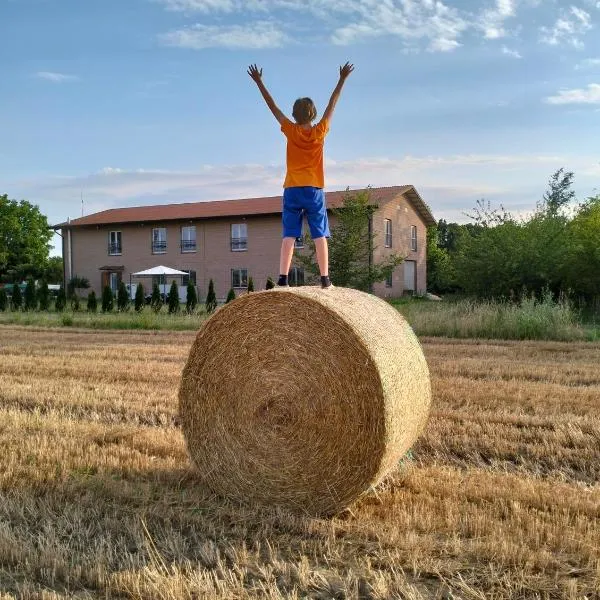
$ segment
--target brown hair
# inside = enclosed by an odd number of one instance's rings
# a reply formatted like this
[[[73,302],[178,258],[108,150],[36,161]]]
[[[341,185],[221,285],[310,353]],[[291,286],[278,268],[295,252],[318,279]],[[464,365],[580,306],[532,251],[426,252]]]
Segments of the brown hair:
[[[301,125],[307,124],[316,119],[317,111],[313,101],[307,97],[296,99],[294,104],[292,114],[297,123]]]

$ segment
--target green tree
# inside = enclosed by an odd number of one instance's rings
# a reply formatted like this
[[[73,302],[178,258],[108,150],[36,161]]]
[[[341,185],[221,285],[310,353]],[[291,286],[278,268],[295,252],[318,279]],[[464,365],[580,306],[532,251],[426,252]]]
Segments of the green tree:
[[[117,307],[119,312],[126,312],[129,308],[129,304],[130,300],[126,285],[123,281],[120,281],[117,292]]]
[[[156,313],[160,312],[163,303],[162,298],[158,284],[154,282],[153,286],[151,298],[151,306],[152,310]]]
[[[226,298],[226,303],[228,303],[236,299],[236,295],[234,289],[232,288],[231,287]]]
[[[275,286],[273,279],[269,276],[267,279],[265,289],[270,290],[268,289],[273,289]]]
[[[112,312],[114,305],[114,296],[111,287],[107,285],[103,287],[102,296],[101,308],[103,313]]]
[[[135,298],[134,303],[135,311],[139,313],[144,309],[145,304],[144,289],[142,284],[138,283],[136,290]]]
[[[168,310],[169,314],[173,314],[177,313],[180,309],[179,295],[177,283],[173,279],[167,298]]]
[[[63,282],[64,271],[63,268],[63,261],[62,257],[52,256],[47,261],[43,269],[42,275],[47,282],[51,284],[62,284]]]
[[[186,292],[186,311],[191,314],[195,309],[197,305],[198,300],[197,295],[196,288],[190,280],[187,285]]]
[[[37,309],[38,302],[36,288],[35,283],[32,278],[28,278],[26,286],[24,296],[24,311],[33,311]]]
[[[580,208],[578,213],[568,225],[566,236],[567,240],[566,245],[567,249],[562,271],[565,288],[570,289],[590,300],[594,298],[600,298],[600,194],[587,200]]]
[[[213,313],[217,307],[217,300],[214,288],[214,284],[212,279],[210,279],[209,284],[208,291],[205,303],[206,308],[206,312],[209,314]]]
[[[39,308],[41,311],[45,311],[49,310],[50,304],[50,295],[48,285],[45,279],[42,279],[39,286],[38,292]]]
[[[564,168],[560,168],[552,175],[548,183],[548,188],[543,197],[543,206],[541,208],[546,210],[549,215],[556,216],[561,208],[565,206],[575,198],[575,193],[572,188],[574,172],[565,172]]]
[[[0,287],[0,312],[4,312],[7,310],[8,306],[8,296],[5,287]]]
[[[346,192],[342,207],[331,212],[336,216],[337,224],[331,228],[331,238],[329,242],[329,269],[331,281],[336,285],[342,287],[350,287],[365,291],[370,291],[374,283],[385,280],[404,259],[398,255],[393,254],[378,263],[374,263],[373,258],[375,236],[370,225],[375,208],[370,202],[369,190],[355,193]],[[296,261],[316,278],[319,274],[314,243],[310,240],[308,246],[308,253],[296,256]]]
[[[94,290],[93,290],[88,294],[87,299],[87,311],[91,313],[96,313],[97,311],[97,298]]]
[[[71,309],[75,312],[80,310],[81,306],[81,302],[80,298],[78,294],[74,293],[71,297],[70,299]]]
[[[62,285],[58,292],[55,303],[55,310],[58,312],[63,312],[66,307],[66,302],[67,302],[65,289]]]
[[[248,282],[247,292],[250,293],[255,291],[253,279],[252,277],[249,277]]]
[[[12,291],[11,304],[11,309],[17,311],[21,309],[22,305],[22,294],[20,286],[18,283],[14,283]]]
[[[440,247],[438,241],[439,239],[437,227],[430,227],[427,231],[427,289],[433,293],[438,294],[442,294],[455,290],[455,274],[451,254],[446,248]]]
[[[47,219],[40,211],[38,207],[24,200],[18,201],[10,199],[5,194],[0,196],[0,277],[15,280],[27,275],[40,276],[47,262],[51,239],[53,234],[49,227]]]

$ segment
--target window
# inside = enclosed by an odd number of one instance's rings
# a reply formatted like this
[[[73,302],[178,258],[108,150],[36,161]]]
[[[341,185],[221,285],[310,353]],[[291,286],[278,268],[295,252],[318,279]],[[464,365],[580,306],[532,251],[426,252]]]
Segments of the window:
[[[288,275],[288,282],[290,286],[300,286],[304,285],[304,269],[300,267],[292,267]]]
[[[167,247],[167,243],[166,228],[152,228],[152,254],[159,254],[166,253]]]
[[[390,248],[392,247],[392,221],[389,219],[385,219],[385,247]]]
[[[121,235],[121,231],[110,231],[109,234],[108,255],[122,255]]]
[[[194,287],[196,284],[196,271],[194,270],[187,270],[187,274],[182,276],[182,286],[187,286],[190,282]]]
[[[195,225],[191,226],[181,226],[181,252],[183,253],[196,251],[196,226]]]
[[[385,284],[386,287],[389,288],[393,287],[393,272],[390,271],[389,275],[386,277]]]
[[[231,288],[247,288],[248,284],[248,273],[247,269],[231,269]]]
[[[244,224],[231,224],[231,251],[247,251],[247,224],[243,223]]]
[[[413,251],[417,251],[417,227],[415,226],[411,226],[411,250]]]

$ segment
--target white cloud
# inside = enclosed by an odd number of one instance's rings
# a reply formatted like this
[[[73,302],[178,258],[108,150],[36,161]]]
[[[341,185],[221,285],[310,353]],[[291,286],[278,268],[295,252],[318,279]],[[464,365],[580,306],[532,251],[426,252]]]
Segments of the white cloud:
[[[476,21],[476,26],[482,30],[486,39],[495,39],[503,37],[507,35],[504,25],[505,20],[510,18],[516,16],[516,4],[515,0],[496,0],[494,8],[484,10]]]
[[[544,43],[551,45],[567,44],[579,49],[583,48],[584,44],[581,37],[589,31],[593,27],[591,15],[586,11],[575,6],[571,6],[568,12],[564,10],[553,26],[549,28],[544,26],[540,28],[540,40]]]
[[[508,47],[504,46],[502,48],[502,53],[506,55],[517,59],[521,59],[522,55],[516,50],[510,49]]]
[[[232,12],[236,7],[236,3],[232,0],[160,0],[168,10],[182,12],[198,12],[207,13],[216,11],[223,12]]]
[[[366,37],[392,35],[404,39],[409,46],[420,40],[426,41],[429,51],[447,52],[460,46],[460,38],[470,25],[456,9],[445,5],[442,1],[424,0],[404,0],[399,4],[388,2],[380,2],[374,3],[363,0],[355,3],[353,21],[335,30],[331,37],[332,42],[339,45],[346,45]]]
[[[201,49],[213,47],[261,49],[280,47],[289,39],[286,34],[269,21],[259,21],[246,25],[226,25],[222,26],[197,24],[186,28],[168,32],[160,36],[161,41],[166,45],[194,49]]]
[[[600,84],[589,84],[587,88],[583,88],[566,90],[561,90],[557,95],[546,98],[546,102],[550,104],[560,105],[567,104],[600,104]]]
[[[40,71],[35,74],[36,77],[41,79],[55,83],[61,83],[70,81],[74,81],[78,80],[78,77],[71,75],[56,72]]]
[[[587,58],[582,61],[574,67],[578,70],[586,69],[589,68],[600,67],[600,58]]]

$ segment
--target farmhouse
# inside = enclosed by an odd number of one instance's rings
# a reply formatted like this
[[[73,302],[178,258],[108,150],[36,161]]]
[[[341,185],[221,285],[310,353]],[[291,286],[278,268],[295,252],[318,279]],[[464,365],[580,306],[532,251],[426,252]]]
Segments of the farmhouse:
[[[151,291],[151,284],[163,281],[137,280],[133,274],[160,264],[186,272],[177,282],[184,287],[190,281],[196,286],[200,297],[205,297],[209,281],[213,279],[217,296],[223,299],[231,287],[240,292],[247,287],[248,278],[252,276],[256,290],[263,289],[269,276],[277,278],[281,235],[282,196],[109,209],[53,226],[62,234],[65,282],[74,276],[86,277],[97,294],[108,284],[115,292],[121,280],[134,286],[139,282],[144,285],[146,294]],[[389,280],[375,285],[372,292],[382,297],[397,297],[407,293],[418,293],[426,291],[426,228],[436,223],[429,209],[412,185],[370,189],[370,200],[374,207],[370,225],[375,236],[375,241],[372,259],[376,262],[385,256],[395,252],[406,259],[394,272]],[[327,210],[342,206],[346,191],[326,192]],[[303,270],[294,266],[290,275],[290,284],[303,284],[305,278]],[[302,252],[303,242],[297,239],[296,246]],[[331,225],[335,227],[335,216],[331,216]]]

